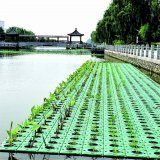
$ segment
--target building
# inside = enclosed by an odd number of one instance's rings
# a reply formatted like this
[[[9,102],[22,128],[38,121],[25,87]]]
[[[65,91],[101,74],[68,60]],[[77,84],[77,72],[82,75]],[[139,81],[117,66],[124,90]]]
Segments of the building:
[[[2,27],[4,31],[4,29],[4,21],[0,21],[0,27]]]
[[[70,45],[72,42],[72,37],[78,37],[76,36],[80,37],[80,44],[84,43],[82,41],[82,36],[84,36],[84,34],[79,33],[77,30],[77,28],[75,28],[75,31],[67,35],[71,36],[70,37]]]

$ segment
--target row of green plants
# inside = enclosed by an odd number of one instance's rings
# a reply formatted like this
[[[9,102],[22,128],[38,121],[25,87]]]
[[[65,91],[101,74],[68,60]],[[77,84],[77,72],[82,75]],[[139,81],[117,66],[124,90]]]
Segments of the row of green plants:
[[[72,95],[68,94],[73,92],[70,91],[74,90],[77,92],[76,88],[75,88],[77,84],[81,78],[89,68],[89,67],[93,65],[92,62],[86,62],[86,63],[82,65],[82,67],[77,70],[71,75],[69,77],[67,80],[67,82],[64,82],[64,81],[57,86],[54,93],[50,93],[50,94],[49,98],[44,98],[44,102],[42,105],[38,106],[33,106],[31,109],[31,114],[29,118],[25,120],[22,124],[18,124],[13,130],[13,122],[11,122],[10,128],[11,129],[7,131],[8,137],[7,141],[6,142],[6,146],[13,146],[15,141],[16,143],[18,140],[17,138],[21,136],[24,131],[28,128],[34,133],[33,139],[28,142],[31,142],[27,145],[31,147],[32,147],[37,133],[42,133],[42,125],[46,128],[47,128],[46,125],[47,120],[55,115],[55,113],[57,113],[59,108],[56,103],[57,103],[58,100],[59,102],[60,103],[65,101],[66,97],[71,99],[69,102],[69,107],[66,107],[65,110],[65,116],[69,116],[70,112],[70,108],[74,106],[75,102],[75,98],[76,97],[72,98]],[[65,90],[69,91],[65,98],[65,96],[63,96]],[[84,85],[85,81],[82,83],[82,87]],[[37,121],[37,117],[38,118],[40,117],[39,121]],[[62,123],[61,118],[58,119],[60,119],[60,123]]]
[[[25,128],[24,131],[28,131],[31,129],[32,136],[28,139],[28,144],[24,143],[26,147],[34,149],[39,141],[41,141],[41,146],[40,151],[43,152],[43,148],[53,151],[58,150],[57,153],[67,153],[71,154],[75,153],[86,154],[107,154],[115,156],[119,155],[124,156],[128,154],[132,156],[140,156],[144,149],[141,142],[142,138],[138,136],[140,132],[135,120],[145,119],[145,118],[142,114],[143,112],[140,107],[131,102],[135,101],[133,96],[132,96],[130,88],[126,84],[130,83],[132,87],[132,82],[128,79],[123,78],[123,74],[129,76],[123,72],[117,64],[94,62],[89,61],[85,64],[71,76],[68,78],[67,82],[63,82],[56,88],[55,92],[51,93],[49,98],[45,98],[42,106],[33,106],[31,110],[31,115],[21,127],[21,128]],[[21,133],[18,131],[18,136],[13,133],[12,138],[18,142]],[[12,129],[13,122],[8,133],[14,132],[18,129]],[[14,145],[14,143],[10,143],[10,147]],[[129,148],[130,149],[126,152],[125,148]],[[137,118],[133,116],[137,114]]]

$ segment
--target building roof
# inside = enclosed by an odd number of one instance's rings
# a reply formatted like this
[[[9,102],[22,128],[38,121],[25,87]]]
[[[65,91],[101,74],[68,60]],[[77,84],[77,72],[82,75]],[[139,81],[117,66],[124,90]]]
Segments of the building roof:
[[[84,34],[79,33],[77,30],[77,28],[75,28],[75,31],[67,35],[72,36],[84,36]]]

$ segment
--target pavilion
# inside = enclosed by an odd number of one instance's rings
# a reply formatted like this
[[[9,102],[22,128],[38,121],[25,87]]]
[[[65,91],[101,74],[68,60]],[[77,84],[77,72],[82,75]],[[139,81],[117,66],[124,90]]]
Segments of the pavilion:
[[[82,41],[82,36],[84,36],[84,34],[79,33],[77,30],[77,28],[75,28],[75,31],[67,35],[71,36],[70,37],[70,45],[72,42],[72,37],[80,37],[80,43],[84,43]]]

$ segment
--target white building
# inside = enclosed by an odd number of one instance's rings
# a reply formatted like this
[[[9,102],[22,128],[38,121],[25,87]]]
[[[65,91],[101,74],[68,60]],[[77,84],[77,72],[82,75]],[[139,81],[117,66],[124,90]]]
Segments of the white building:
[[[0,27],[2,27],[4,31],[4,29],[4,21],[0,21]]]

